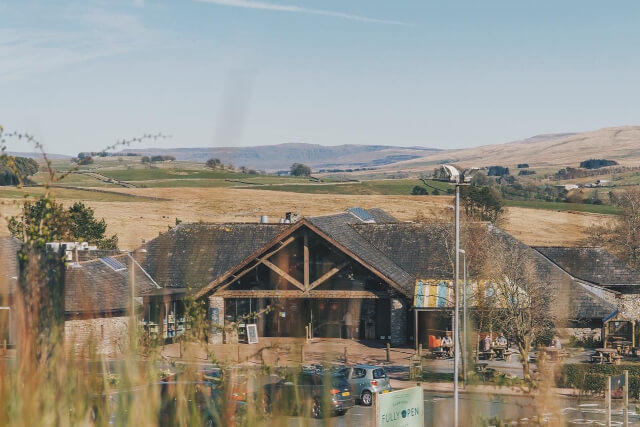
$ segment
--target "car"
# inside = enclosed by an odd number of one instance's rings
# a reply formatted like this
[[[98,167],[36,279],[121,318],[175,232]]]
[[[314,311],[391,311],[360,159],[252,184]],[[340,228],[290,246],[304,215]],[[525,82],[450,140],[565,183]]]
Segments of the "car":
[[[158,426],[170,426],[178,424],[180,418],[187,416],[189,420],[189,425],[195,425],[194,420],[199,419],[203,427],[210,427],[234,425],[241,420],[246,412],[246,403],[243,392],[236,386],[229,384],[226,388],[220,370],[201,370],[188,374],[182,373],[170,374],[160,380],[144,386],[140,386],[126,390],[121,390],[105,395],[95,395],[91,413],[91,417],[95,424],[121,425],[129,420],[129,404],[136,399],[136,395],[142,393],[159,393]]]
[[[308,414],[315,418],[325,417],[331,414],[344,415],[355,403],[351,387],[344,377],[339,374],[332,374],[327,372],[321,373],[317,371],[303,371],[288,376],[263,387],[262,403],[265,413],[273,413]]]
[[[386,393],[392,390],[387,373],[384,368],[370,365],[356,365],[351,367],[347,367],[337,370],[339,374],[343,375],[351,386],[353,390],[354,397],[358,399],[364,406],[371,406],[373,401],[373,394],[378,393]]]

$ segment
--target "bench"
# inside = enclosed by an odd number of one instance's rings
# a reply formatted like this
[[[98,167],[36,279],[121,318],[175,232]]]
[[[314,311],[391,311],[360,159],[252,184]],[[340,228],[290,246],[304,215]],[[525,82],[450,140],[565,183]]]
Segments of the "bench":
[[[591,363],[597,363],[601,364],[603,363],[605,358],[601,354],[597,353],[595,353],[590,356]]]
[[[620,365],[623,358],[623,356],[619,355],[614,355],[612,356],[613,362],[613,364],[618,365]]]

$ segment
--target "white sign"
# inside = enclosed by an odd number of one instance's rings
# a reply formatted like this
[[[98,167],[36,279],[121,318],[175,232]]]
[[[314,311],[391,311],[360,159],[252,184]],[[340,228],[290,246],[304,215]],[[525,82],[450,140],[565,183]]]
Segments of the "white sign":
[[[424,427],[424,412],[423,391],[421,387],[413,387],[384,394],[377,394],[376,415],[376,427]]]

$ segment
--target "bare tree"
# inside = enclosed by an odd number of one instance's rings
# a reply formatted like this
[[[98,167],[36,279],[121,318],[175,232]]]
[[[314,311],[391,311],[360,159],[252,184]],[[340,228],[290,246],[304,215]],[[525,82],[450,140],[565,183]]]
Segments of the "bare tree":
[[[550,307],[554,293],[550,283],[538,273],[530,249],[508,239],[504,236],[496,235],[492,247],[492,256],[487,258],[486,269],[486,276],[490,284],[485,296],[493,298],[493,306],[499,313],[500,326],[516,343],[522,361],[524,380],[531,380],[529,356],[533,345],[537,340],[546,338],[552,333],[554,325],[553,317]]]
[[[608,224],[602,224],[594,226],[589,229],[589,236],[586,243],[595,246],[603,246],[628,263],[636,268],[640,268],[640,188],[635,188],[629,189],[612,198],[615,205],[621,209],[621,215],[616,216],[615,219]]]

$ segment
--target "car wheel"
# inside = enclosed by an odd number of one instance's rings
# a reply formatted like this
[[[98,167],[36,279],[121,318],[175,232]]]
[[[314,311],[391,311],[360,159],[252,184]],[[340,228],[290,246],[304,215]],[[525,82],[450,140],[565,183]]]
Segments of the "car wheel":
[[[361,398],[362,404],[365,406],[371,406],[372,404],[372,395],[370,391],[366,390],[362,392]]]
[[[323,414],[322,406],[322,402],[318,399],[314,399],[312,407],[312,417],[317,418],[322,418]]]

